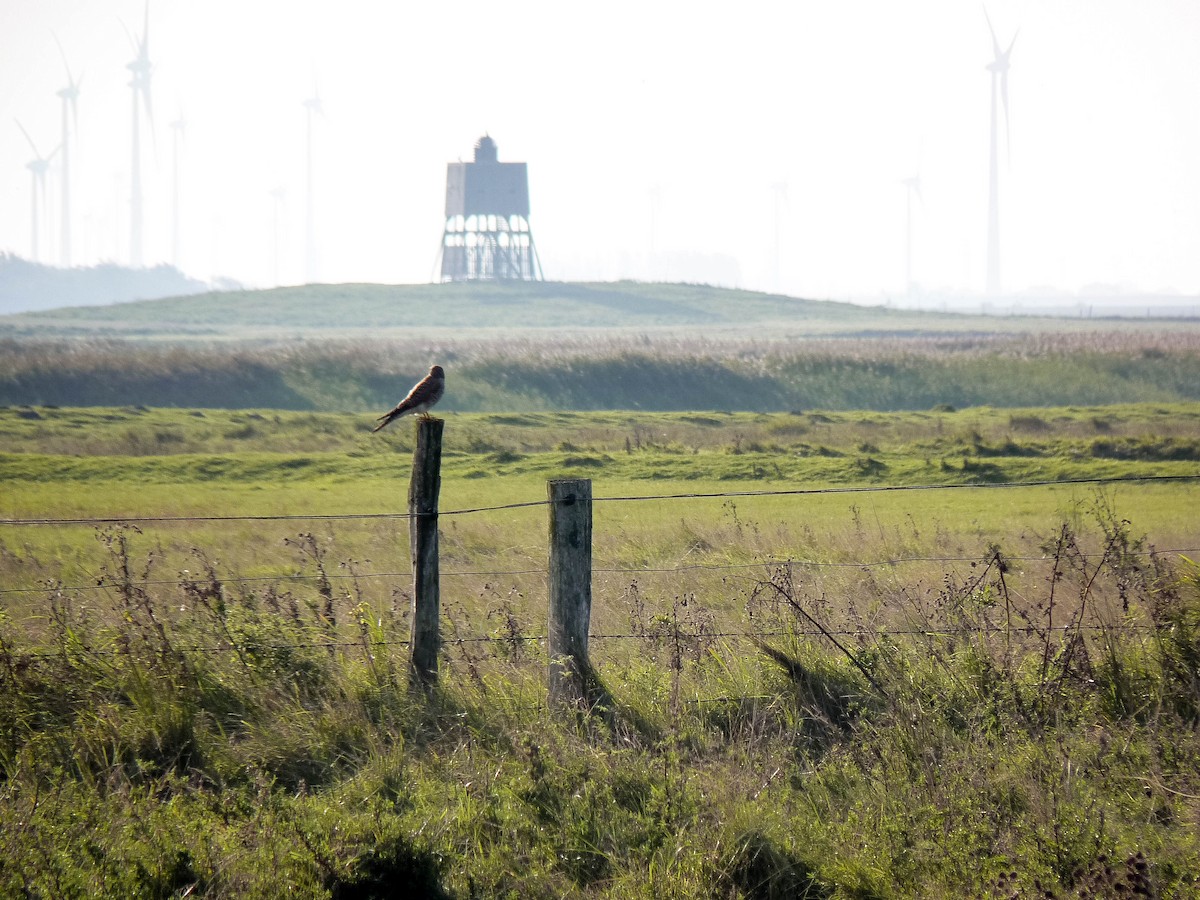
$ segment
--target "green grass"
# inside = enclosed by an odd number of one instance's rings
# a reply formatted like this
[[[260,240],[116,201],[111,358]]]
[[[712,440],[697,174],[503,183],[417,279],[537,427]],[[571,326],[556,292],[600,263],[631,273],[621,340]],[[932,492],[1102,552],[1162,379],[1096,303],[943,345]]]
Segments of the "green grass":
[[[755,483],[762,488],[795,486],[973,484],[1190,474],[1200,458],[1200,406],[1175,403],[1019,410],[976,408],[954,412],[897,413],[709,414],[594,413],[450,414],[444,449],[445,475],[467,496],[491,489],[494,476],[530,482],[565,473],[582,474],[619,485],[650,481],[654,490],[713,491],[723,482]],[[0,409],[0,478],[13,486],[7,502],[18,504],[22,493],[69,483],[124,482],[254,487],[294,483],[341,486],[354,498],[357,485],[406,477],[412,438],[409,424],[371,435],[369,415],[129,408],[125,409]]]
[[[429,699],[407,691],[408,523],[396,519],[196,521],[0,528],[0,896],[371,897],[407,884],[431,897],[808,897],[1119,896],[1136,887],[1161,898],[1195,895],[1200,784],[1200,572],[1176,551],[1197,547],[1195,481],[990,488],[992,481],[1195,475],[1200,409],[1195,403],[912,412],[447,413],[442,511],[543,500],[546,479],[571,471],[595,479],[592,659],[617,705],[607,717],[546,708],[546,509],[541,506],[442,516],[442,687]],[[0,409],[0,516],[273,516],[403,512],[411,459],[412,423],[370,436],[371,416],[270,410]],[[756,491],[943,485],[948,489],[754,496]],[[617,497],[714,492],[743,495],[636,502]]]
[[[902,412],[812,410],[792,413],[603,411],[599,412],[447,413],[446,451],[449,457],[487,458],[489,454],[532,455],[556,453],[581,456],[598,454],[635,459],[716,453],[731,457],[757,453],[788,454],[833,458],[859,453],[866,444],[881,452],[902,452],[914,455],[941,450],[953,454],[1049,458],[1082,455],[1139,457],[1142,461],[1188,459],[1188,446],[1200,433],[1200,404],[1181,402],[1146,402],[1091,406],[1008,408],[979,407]],[[190,454],[293,453],[336,453],[353,461],[411,451],[412,430],[409,422],[372,436],[373,413],[332,413],[259,410],[137,408],[0,408],[0,453],[109,457],[167,457]],[[1124,454],[1117,448],[1125,444],[1145,446],[1142,453]]]
[[[812,511],[813,521],[767,528],[753,547],[762,556],[829,554],[829,547],[846,546],[851,512],[878,532],[908,531],[911,517],[920,518],[926,533],[975,534],[978,546],[1005,533],[1038,527],[1093,493],[1094,487],[1073,484],[982,492],[971,486],[1030,480],[1053,481],[1195,474],[1200,411],[1194,404],[1136,404],[1098,408],[1018,410],[973,409],[950,413],[675,414],[605,413],[454,414],[447,419],[443,464],[442,510],[470,509],[543,500],[547,478],[571,475],[592,478],[596,497],[962,485],[961,489],[915,493],[822,494],[701,499],[644,504],[600,503],[597,520],[612,524],[598,550],[614,565],[746,558],[746,541],[711,525],[738,516],[746,522],[789,522]],[[130,409],[76,409],[0,410],[0,517],[30,518],[47,515],[113,518],[146,516],[298,516],[297,520],[261,524],[183,523],[168,527],[196,539],[221,558],[259,574],[277,571],[282,539],[302,529],[336,528],[341,551],[352,559],[374,559],[379,571],[404,571],[402,522],[320,523],[303,516],[404,513],[411,460],[411,423],[372,436],[370,416],[256,411]],[[479,554],[512,552],[512,570],[545,558],[542,510],[535,508],[448,518],[449,537],[472,549],[462,560],[470,566]],[[1142,525],[1159,546],[1192,546],[1185,527],[1197,487],[1188,482],[1158,484],[1124,483],[1112,490],[1123,502],[1135,505]],[[17,541],[37,557],[47,544],[83,578],[92,546],[89,528],[24,530]],[[42,566],[17,566],[11,575],[25,585],[44,574]],[[832,520],[839,523],[822,541],[803,532]]]

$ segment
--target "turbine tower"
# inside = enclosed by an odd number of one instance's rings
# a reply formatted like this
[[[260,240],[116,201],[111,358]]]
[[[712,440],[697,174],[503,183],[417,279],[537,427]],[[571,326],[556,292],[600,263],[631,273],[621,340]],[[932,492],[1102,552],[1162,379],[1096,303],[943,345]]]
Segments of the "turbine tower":
[[[311,97],[302,102],[306,112],[306,255],[305,263],[306,283],[314,283],[317,279],[317,258],[314,213],[313,145],[314,117],[324,113],[316,82],[314,77],[314,89]]]
[[[279,274],[280,270],[280,249],[281,211],[286,198],[286,189],[280,185],[271,189],[269,193],[272,203],[272,247],[273,251],[272,260],[272,286],[280,286]]]
[[[153,129],[153,119],[150,88],[152,69],[148,53],[148,0],[146,0],[142,37],[135,44],[136,58],[125,66],[132,72],[130,83],[132,102],[132,152],[130,234],[130,262],[133,267],[143,266],[143,203],[140,156],[140,108],[144,103],[149,127]]]
[[[906,289],[910,296],[914,293],[913,268],[912,262],[913,256],[913,199],[915,194],[917,201],[921,202],[921,181],[919,173],[909,178],[903,179],[902,183],[906,189]]]
[[[70,161],[70,136],[73,131],[78,136],[77,102],[82,76],[77,81],[72,74],[64,51],[56,35],[55,40],[62,58],[67,78],[67,86],[56,92],[61,101],[61,144],[62,158],[61,264],[65,267],[70,267],[72,263],[71,230]]]
[[[771,185],[773,196],[773,236],[774,240],[773,249],[773,289],[777,292],[781,291],[780,277],[781,261],[781,206],[786,204],[788,198],[787,183],[777,182]]]
[[[172,264],[176,269],[180,269],[180,224],[179,220],[180,206],[180,156],[186,128],[186,123],[181,110],[178,118],[170,123],[172,131]]]
[[[35,262],[40,262],[39,236],[40,232],[40,225],[39,209],[45,210],[46,190],[46,174],[51,160],[58,151],[57,147],[48,157],[43,157],[26,129],[18,121],[17,125],[33,150],[35,158],[26,164],[31,173],[31,259]]]
[[[999,218],[998,108],[998,98],[1003,107],[1005,126],[1005,158],[1009,159],[1009,126],[1007,80],[1010,64],[1009,59],[1017,36],[1015,32],[1007,50],[1002,51],[985,7],[985,15],[993,45],[993,60],[986,67],[991,73],[990,159],[989,176],[988,240],[987,255],[987,293],[998,294],[1001,289]]]

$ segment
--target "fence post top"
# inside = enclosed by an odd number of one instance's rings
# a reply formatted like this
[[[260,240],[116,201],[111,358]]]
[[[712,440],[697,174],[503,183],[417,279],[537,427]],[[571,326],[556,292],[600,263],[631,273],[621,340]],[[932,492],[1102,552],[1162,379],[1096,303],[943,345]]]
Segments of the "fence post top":
[[[585,502],[590,502],[592,498],[592,486],[591,479],[558,478],[547,480],[547,492],[550,502],[568,506],[573,505],[576,501]]]

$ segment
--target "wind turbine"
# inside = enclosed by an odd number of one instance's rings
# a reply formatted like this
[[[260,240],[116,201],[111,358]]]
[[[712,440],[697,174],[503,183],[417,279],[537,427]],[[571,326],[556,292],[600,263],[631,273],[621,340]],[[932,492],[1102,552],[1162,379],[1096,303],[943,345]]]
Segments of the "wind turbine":
[[[280,233],[281,217],[281,210],[286,198],[286,189],[282,186],[276,186],[269,191],[272,202],[272,237],[273,253],[272,286],[279,286]]]
[[[787,184],[783,182],[777,182],[770,185],[773,193],[773,219],[774,231],[773,262],[774,290],[780,293],[781,241],[780,237],[781,225],[781,206],[786,203],[788,198],[787,189]]]
[[[1018,32],[1014,33],[1007,50],[1002,51],[985,7],[985,15],[993,45],[993,60],[986,67],[991,73],[991,112],[987,267],[987,291],[991,294],[999,294],[1001,287],[999,221],[998,113],[998,97],[1002,104],[1005,122],[1006,141],[1005,154],[1007,160],[1010,148],[1007,80],[1010,64],[1009,60]]]
[[[653,184],[648,188],[649,212],[649,240],[648,271],[650,280],[660,280],[658,276],[659,270],[657,248],[658,229],[661,212],[662,189],[660,184]]]
[[[152,69],[148,52],[148,0],[146,0],[142,36],[135,42],[136,58],[125,66],[132,72],[130,83],[132,102],[132,157],[130,233],[130,262],[133,267],[143,266],[143,203],[140,156],[140,112],[142,103],[145,107],[149,127],[153,129],[153,116],[150,89]]]
[[[186,123],[181,110],[178,118],[170,123],[172,132],[172,264],[176,269],[180,269],[180,227],[179,223],[180,201],[180,149],[184,139],[186,128]]]
[[[70,267],[72,262],[71,243],[70,157],[70,136],[73,131],[78,136],[77,100],[82,79],[82,74],[77,81],[72,74],[65,53],[58,38],[54,37],[62,58],[67,78],[67,86],[57,91],[57,96],[62,100],[61,131],[62,171],[61,262],[64,267]]]
[[[913,202],[914,194],[918,203],[922,202],[920,173],[901,181],[906,189],[906,289],[911,296],[914,290],[912,258],[913,258]]]
[[[306,283],[314,283],[317,279],[317,258],[314,213],[313,160],[313,146],[314,116],[323,115],[323,109],[315,77],[314,78],[313,95],[302,102],[306,112]]]
[[[17,120],[17,125],[33,150],[35,158],[26,164],[31,173],[31,257],[34,262],[40,261],[39,244],[39,205],[44,210],[46,195],[46,174],[51,160],[58,151],[57,147],[48,157],[43,157],[26,129]]]

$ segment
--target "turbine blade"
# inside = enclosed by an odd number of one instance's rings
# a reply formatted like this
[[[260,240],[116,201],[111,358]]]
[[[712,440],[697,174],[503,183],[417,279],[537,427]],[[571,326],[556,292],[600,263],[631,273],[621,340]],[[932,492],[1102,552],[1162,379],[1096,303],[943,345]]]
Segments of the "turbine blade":
[[[994,49],[994,55],[998,60],[1001,56],[1001,51],[994,28],[990,20],[990,18],[985,5],[984,10],[985,18],[991,35]]]
[[[75,82],[70,70],[69,64],[63,47],[56,33],[52,31],[52,36],[60,53],[66,73],[70,90],[75,88]]]
[[[130,44],[131,49],[135,55],[139,53],[139,48],[138,44],[134,39],[132,34],[123,20],[118,19],[124,32],[125,33]],[[132,67],[131,65],[126,67]]]
[[[31,137],[19,120],[14,120],[31,147],[35,155],[39,161],[42,159],[41,155]]]
[[[148,60],[148,33],[149,11],[149,0],[146,0],[144,8],[144,18],[142,38],[140,44],[140,54]]]

